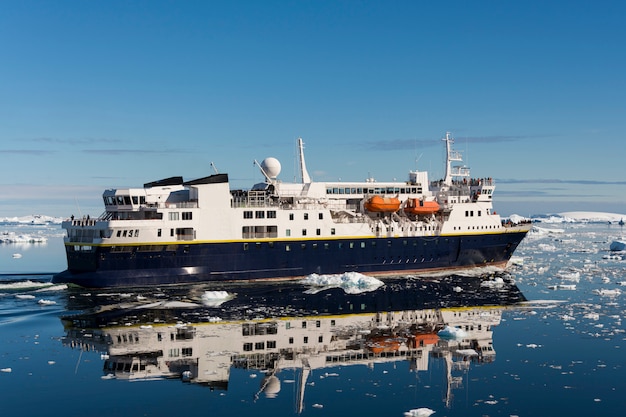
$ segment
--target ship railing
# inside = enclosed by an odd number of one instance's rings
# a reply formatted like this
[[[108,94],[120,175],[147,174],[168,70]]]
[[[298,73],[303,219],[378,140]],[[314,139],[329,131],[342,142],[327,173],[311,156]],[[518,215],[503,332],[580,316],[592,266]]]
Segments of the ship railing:
[[[197,208],[198,206],[198,202],[196,201],[181,201],[179,202],[170,202],[160,203],[159,206],[166,208]]]
[[[88,215],[81,218],[76,218],[72,215],[70,218],[70,222],[71,226],[82,226],[80,227],[89,226],[95,226],[97,221],[102,219],[98,218],[92,218]]]

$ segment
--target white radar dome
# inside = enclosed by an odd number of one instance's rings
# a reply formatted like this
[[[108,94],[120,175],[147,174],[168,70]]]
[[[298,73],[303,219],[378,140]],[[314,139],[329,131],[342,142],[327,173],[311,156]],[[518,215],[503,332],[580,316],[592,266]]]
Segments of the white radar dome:
[[[261,385],[265,387],[263,390],[267,398],[275,398],[281,390],[281,386],[280,381],[274,374],[270,376],[266,376],[263,380]]]
[[[281,164],[277,159],[272,157],[268,157],[263,160],[261,164],[262,169],[266,173],[268,177],[274,179],[280,174],[281,170]]]

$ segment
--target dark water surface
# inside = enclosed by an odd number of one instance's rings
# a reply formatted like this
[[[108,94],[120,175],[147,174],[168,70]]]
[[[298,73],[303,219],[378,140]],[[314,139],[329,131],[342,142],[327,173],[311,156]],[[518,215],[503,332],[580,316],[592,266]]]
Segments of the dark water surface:
[[[541,225],[519,246],[517,264],[504,273],[485,270],[472,276],[398,277],[375,290],[349,294],[350,287],[312,290],[308,284],[204,286],[98,291],[70,289],[49,284],[50,274],[64,267],[60,238],[52,231],[47,243],[21,247],[0,243],[0,392],[3,416],[219,415],[334,415],[399,416],[426,407],[439,416],[551,416],[622,415],[626,396],[624,324],[626,263],[606,252],[612,239],[620,235],[620,229],[598,224],[566,225]]]

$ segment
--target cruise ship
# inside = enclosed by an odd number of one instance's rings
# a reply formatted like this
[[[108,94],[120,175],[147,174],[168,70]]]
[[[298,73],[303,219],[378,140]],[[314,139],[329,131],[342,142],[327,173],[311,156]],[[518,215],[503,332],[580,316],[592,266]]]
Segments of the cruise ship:
[[[370,179],[359,182],[314,182],[307,171],[302,139],[298,139],[299,182],[284,182],[280,179],[281,163],[272,156],[256,163],[265,179],[247,190],[230,188],[228,174],[218,172],[206,177],[186,181],[181,177],[172,177],[147,183],[141,188],[111,189],[103,192],[105,212],[97,217],[68,218],[61,224],[68,234],[64,239],[68,268],[53,277],[53,282],[94,288],[123,287],[229,281],[286,280],[316,274],[333,274],[353,272],[376,276],[418,274],[488,266],[505,267],[517,247],[532,226],[528,222],[516,223],[503,220],[492,207],[495,184],[493,178],[472,178],[468,167],[462,165],[462,154],[453,149],[454,139],[447,133],[443,140],[446,150],[445,178],[431,181],[425,171],[409,171],[407,181],[380,182]]]

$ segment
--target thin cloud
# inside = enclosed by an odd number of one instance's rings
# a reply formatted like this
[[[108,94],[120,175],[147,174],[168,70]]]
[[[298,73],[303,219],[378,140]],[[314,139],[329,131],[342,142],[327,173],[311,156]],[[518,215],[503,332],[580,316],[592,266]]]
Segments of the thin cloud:
[[[514,142],[526,139],[531,138],[530,136],[513,136],[498,135],[494,136],[468,136],[454,137],[455,141],[459,142],[461,141],[465,142],[478,143],[507,143]]]
[[[564,184],[587,185],[626,185],[626,181],[615,181],[593,180],[579,180],[571,179],[573,180],[550,179],[497,179],[496,177],[496,182],[504,184]]]
[[[390,140],[370,141],[363,144],[368,150],[384,150],[388,151],[405,150],[411,150],[436,146],[440,146],[440,139],[396,139]],[[497,135],[493,136],[452,136],[457,143],[486,143],[490,144],[497,143],[508,143],[520,141],[533,138],[538,138],[541,136],[534,136]]]
[[[125,155],[148,154],[164,154],[183,153],[187,153],[190,151],[174,150],[168,149],[162,150],[136,149],[85,149],[80,152],[92,154],[111,155]]]
[[[22,149],[19,149],[15,150],[0,150],[0,154],[13,155],[39,155],[43,156],[52,154],[56,153],[56,151],[50,150],[40,150]]]
[[[118,139],[100,138],[62,138],[42,137],[37,138],[25,139],[28,141],[40,143],[44,143],[58,145],[70,145],[74,146],[81,145],[88,145],[106,143],[121,143],[122,141]]]
[[[404,140],[399,139],[395,140],[389,140],[371,141],[363,143],[363,144],[367,149],[379,151],[380,150],[388,151],[403,150],[411,150],[428,147],[432,147],[439,144],[439,140]]]

